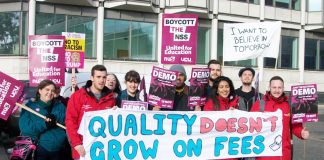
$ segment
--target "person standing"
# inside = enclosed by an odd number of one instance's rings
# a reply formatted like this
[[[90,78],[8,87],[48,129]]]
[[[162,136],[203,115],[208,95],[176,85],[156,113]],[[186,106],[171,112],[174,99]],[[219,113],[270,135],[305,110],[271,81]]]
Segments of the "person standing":
[[[211,94],[208,101],[206,103],[204,107],[204,111],[222,111],[232,109],[237,109],[238,107],[238,105],[239,97],[235,94],[233,82],[227,77],[223,76],[219,76],[214,82],[213,89]]]
[[[239,70],[238,76],[239,76],[242,83],[242,85],[239,89],[238,87],[235,91],[237,96],[238,94],[239,98],[239,109],[242,110],[246,111],[250,111],[253,104],[257,99],[256,100],[256,91],[254,87],[252,87],[252,83],[255,75],[255,70],[249,67],[246,67]],[[258,93],[259,95],[261,99],[262,96],[263,95]]]
[[[235,94],[233,82],[227,77],[223,76],[219,76],[219,77],[215,79],[213,86],[212,93],[211,91],[209,99],[206,103],[203,109],[205,111],[223,111],[231,109],[236,109],[238,108],[238,104],[239,98]],[[229,159],[225,159],[228,160],[237,160],[237,158],[231,158]]]
[[[185,69],[182,65],[172,65],[170,68],[170,70],[174,71],[178,71],[180,73],[176,81],[176,89],[173,106],[173,109],[160,108],[160,106],[154,106],[153,109],[154,110],[176,111],[191,111],[195,110],[196,111],[201,111],[200,106],[196,106],[193,108],[189,107],[188,104],[188,96],[189,88],[185,83],[187,76]]]
[[[121,92],[121,86],[119,81],[116,75],[112,73],[109,73],[108,72],[106,81],[105,86],[107,87],[112,91],[114,92],[115,96],[116,99],[117,97]]]
[[[90,79],[83,88],[80,89],[71,95],[68,105],[67,109],[66,118],[65,122],[66,122],[67,133],[72,149],[73,147],[72,155],[74,159],[78,159],[85,156],[85,150],[82,141],[82,135],[78,134],[77,132],[84,112],[91,111],[102,110],[114,107],[116,103],[113,92],[105,86],[107,75],[107,69],[102,65],[95,65],[91,71],[91,75]]]
[[[210,74],[208,83],[206,85],[206,95],[207,101],[210,96],[211,90],[214,84],[215,79],[220,76],[222,75],[222,67],[220,62],[216,60],[213,59],[208,62],[207,67],[210,68]]]
[[[36,149],[35,156],[37,160],[61,160],[66,158],[61,154],[64,148],[66,140],[66,135],[65,130],[57,126],[56,123],[57,122],[64,125],[64,121],[66,112],[66,107],[59,101],[54,100],[56,86],[53,81],[49,80],[43,80],[38,84],[36,92],[36,97],[26,103],[26,106],[45,116],[46,118],[45,120],[25,110],[22,110],[19,121],[19,127],[23,136],[27,136],[31,137],[34,142],[38,144]]]
[[[117,101],[117,106],[120,107],[121,107],[121,104],[122,100],[133,101],[141,101],[139,98],[139,92],[138,87],[141,81],[141,80],[140,76],[138,72],[134,70],[131,70],[127,72],[125,76],[125,81],[126,89],[120,92],[122,93],[118,94]]]
[[[282,115],[283,119],[282,123],[283,127],[282,134],[282,156],[270,157],[256,157],[256,160],[291,160],[292,155],[291,148],[292,132],[296,136],[301,139],[308,139],[310,133],[303,127],[301,123],[291,124],[291,115],[290,106],[288,102],[288,97],[284,93],[284,82],[282,78],[278,76],[275,76],[270,79],[269,87],[270,91],[266,92],[262,99],[257,101],[252,105],[251,112],[274,112],[279,109],[282,110]]]

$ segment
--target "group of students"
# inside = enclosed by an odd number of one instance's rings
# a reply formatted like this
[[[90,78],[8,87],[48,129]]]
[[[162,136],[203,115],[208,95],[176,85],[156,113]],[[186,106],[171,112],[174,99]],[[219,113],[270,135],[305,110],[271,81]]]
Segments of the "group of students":
[[[30,100],[26,105],[36,111],[48,117],[44,120],[26,111],[22,111],[19,124],[22,135],[31,136],[33,140],[37,140],[38,147],[36,151],[36,157],[38,160],[47,159],[70,159],[64,150],[67,138],[72,149],[72,155],[73,159],[78,159],[86,154],[82,141],[82,137],[78,132],[79,126],[84,112],[100,110],[111,108],[120,107],[121,100],[140,101],[138,87],[141,80],[139,73],[134,70],[127,72],[125,76],[125,81],[126,89],[121,91],[121,86],[116,75],[107,72],[107,69],[102,65],[96,65],[92,68],[90,80],[81,88],[72,94],[67,103],[67,108],[57,97],[56,86],[51,80],[43,80],[38,86],[35,100]],[[291,124],[291,114],[287,96],[284,93],[284,82],[281,77],[275,76],[270,79],[269,86],[269,90],[259,98],[255,98],[255,89],[251,86],[256,72],[251,68],[247,67],[240,70],[238,74],[242,82],[242,86],[235,90],[233,83],[229,77],[222,76],[222,72],[221,63],[216,60],[210,60],[207,66],[210,70],[209,82],[205,86],[207,100],[205,106],[188,107],[188,94],[189,88],[185,83],[187,76],[185,69],[182,65],[173,65],[170,69],[180,73],[176,81],[176,91],[174,101],[173,111],[220,111],[232,109],[238,109],[250,112],[273,112],[278,109],[282,109],[283,119],[282,148],[283,155],[279,157],[257,157],[254,159],[282,159],[287,160],[291,159],[291,132],[301,139],[307,139],[310,133],[300,124]],[[155,106],[150,106],[148,110],[171,110]],[[66,125],[66,131],[56,126],[56,122]]]

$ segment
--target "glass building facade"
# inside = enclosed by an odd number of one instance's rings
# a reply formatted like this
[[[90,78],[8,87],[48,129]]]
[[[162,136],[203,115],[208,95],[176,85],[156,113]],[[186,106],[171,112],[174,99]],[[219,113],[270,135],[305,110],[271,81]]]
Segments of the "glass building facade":
[[[158,31],[158,26],[157,22],[151,22],[136,20],[124,19],[119,17],[116,19],[107,17],[104,19],[103,48],[103,57],[105,60],[142,61],[158,61],[158,55],[160,52],[157,47]],[[86,58],[94,59],[97,57],[96,52],[96,16],[72,15],[53,12],[54,13],[48,13],[41,12],[46,9],[39,9],[36,14],[35,34],[59,35],[63,32],[77,32],[86,34]],[[6,12],[0,12],[0,48],[0,55],[27,55],[27,16],[28,12],[24,11],[10,11]],[[269,68],[298,69],[298,36],[293,36],[286,34],[281,36],[280,47],[280,51],[278,59],[268,58],[264,58],[264,67]],[[323,70],[324,63],[323,58],[323,41],[321,38],[313,39],[306,37],[305,44],[305,70]],[[211,29],[210,25],[200,25],[198,29],[197,54],[197,64],[206,64],[211,58],[213,53],[210,52],[211,42]],[[300,10],[300,0],[267,0],[264,5],[295,10]],[[218,26],[217,33],[217,59],[222,61],[223,31],[222,27],[223,23]],[[232,62],[225,62],[225,65],[232,66],[248,66],[257,67],[257,62],[256,58],[251,60],[247,60]],[[312,0],[307,0],[307,10],[312,11],[322,11],[322,1]],[[230,0],[239,2],[257,5],[260,4],[259,0]],[[210,23],[209,20],[203,19],[201,20]]]

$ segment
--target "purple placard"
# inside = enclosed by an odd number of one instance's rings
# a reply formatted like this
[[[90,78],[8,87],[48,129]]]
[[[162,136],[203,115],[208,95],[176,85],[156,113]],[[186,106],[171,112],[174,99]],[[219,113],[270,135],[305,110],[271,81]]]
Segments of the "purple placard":
[[[188,106],[201,106],[205,105],[206,99],[206,93],[205,86],[208,82],[209,77],[210,73],[210,68],[192,68],[190,83],[189,92],[188,102]]]
[[[173,107],[175,92],[176,79],[177,79],[179,72],[165,69],[153,66],[151,77],[151,81],[150,86],[148,98],[148,103],[154,106],[160,106],[161,108],[165,108],[172,109]]]
[[[194,14],[163,14],[162,23],[162,35],[161,58],[161,64],[196,64],[197,37],[198,27],[198,16]]]
[[[65,80],[64,74],[65,70],[65,52],[64,43],[65,37],[58,35],[33,35],[28,37],[29,39],[29,72],[30,86],[37,86],[42,80],[47,79],[51,80],[58,86],[64,86]]]
[[[317,85],[315,84],[308,84],[306,85],[301,85],[291,86],[291,97],[292,117],[292,123],[314,122],[318,122],[318,104]]]
[[[0,114],[0,118],[6,120],[7,120],[15,106],[15,104],[20,97],[24,88],[24,83],[21,82],[7,75],[0,71]]]
[[[148,110],[148,104],[147,102],[135,101],[130,101],[122,100],[121,104],[121,108],[128,110],[133,110],[144,111]]]

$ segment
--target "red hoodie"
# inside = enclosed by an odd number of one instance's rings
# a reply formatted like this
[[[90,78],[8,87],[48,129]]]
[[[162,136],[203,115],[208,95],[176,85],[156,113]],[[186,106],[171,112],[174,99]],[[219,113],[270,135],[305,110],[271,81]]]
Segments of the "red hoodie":
[[[83,88],[77,91],[73,94],[71,96],[68,103],[65,122],[66,124],[66,129],[69,140],[72,147],[72,155],[74,159],[79,158],[80,156],[76,150],[73,148],[78,145],[82,145],[82,136],[77,133],[84,112],[91,111],[102,110],[106,109],[111,108],[116,105],[116,102],[114,97],[114,93],[111,91],[106,87],[102,90],[102,96],[98,103],[97,101],[93,94],[90,90],[91,83],[87,83],[87,85]]]
[[[272,97],[268,91],[263,98],[264,102],[265,100],[264,112],[273,112],[277,110],[277,109],[281,109],[282,111],[283,121],[282,146],[282,151],[283,155],[282,156],[272,157],[257,157],[256,160],[290,160],[291,158],[291,134],[290,130],[292,130],[292,133],[301,139],[301,132],[303,128],[301,123],[295,124],[291,124],[291,116],[290,107],[288,101],[288,97],[284,95],[278,98],[274,98],[273,95]],[[260,102],[258,99],[253,105],[251,109],[251,112],[260,112]]]
[[[217,111],[223,111],[227,110],[231,107],[235,108],[236,110],[238,107],[238,102],[239,98],[236,96],[237,97],[233,97],[235,98],[231,100],[228,98],[223,98],[219,96],[216,96],[216,97],[219,102],[220,106],[219,105],[219,110]],[[214,107],[214,106],[212,98],[209,98],[209,99],[206,103],[204,107],[204,111],[216,111]],[[222,159],[225,160],[237,160],[237,158],[232,158],[230,159]]]

